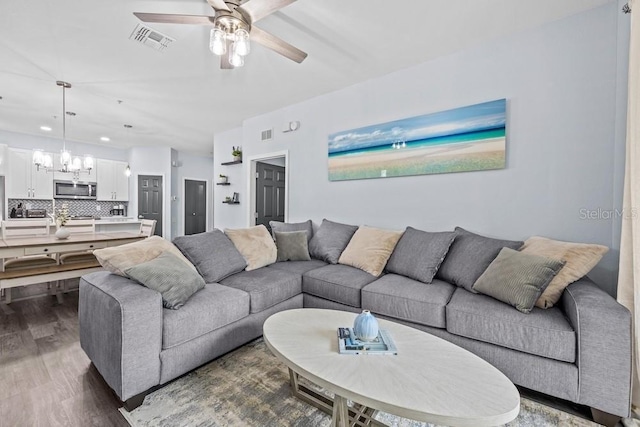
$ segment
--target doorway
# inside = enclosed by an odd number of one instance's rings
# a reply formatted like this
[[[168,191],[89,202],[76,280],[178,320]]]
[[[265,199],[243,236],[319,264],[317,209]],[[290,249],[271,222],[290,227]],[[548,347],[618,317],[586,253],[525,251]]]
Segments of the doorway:
[[[156,220],[156,225],[154,235],[163,236],[163,180],[162,176],[146,175],[138,175],[138,219],[145,219]]]
[[[198,180],[184,179],[184,235],[190,235],[206,232],[207,212],[207,182]]]
[[[284,222],[288,221],[289,177],[289,161],[288,150],[254,156],[247,159],[250,165],[249,169],[248,190],[249,195],[248,220],[248,226],[263,225],[270,231],[269,221],[280,221]]]
[[[286,177],[284,163],[284,157],[270,161],[260,162],[256,162],[256,220],[255,225],[264,225],[271,233],[270,221],[275,221],[284,222],[285,194]],[[282,166],[277,163],[282,163]]]

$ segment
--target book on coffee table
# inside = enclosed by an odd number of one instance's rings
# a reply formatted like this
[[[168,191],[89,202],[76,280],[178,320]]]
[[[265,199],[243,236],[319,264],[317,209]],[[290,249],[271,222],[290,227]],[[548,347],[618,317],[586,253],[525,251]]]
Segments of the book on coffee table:
[[[378,337],[372,341],[361,341],[356,338],[352,328],[338,328],[339,354],[374,354],[397,355],[397,348],[388,331],[381,329],[379,330]]]

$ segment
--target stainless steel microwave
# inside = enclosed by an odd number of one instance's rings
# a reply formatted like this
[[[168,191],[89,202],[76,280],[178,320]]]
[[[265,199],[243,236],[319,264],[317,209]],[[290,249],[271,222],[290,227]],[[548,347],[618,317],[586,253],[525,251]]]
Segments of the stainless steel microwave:
[[[59,199],[80,199],[95,200],[97,196],[96,190],[97,186],[95,182],[79,182],[56,180],[54,182],[54,198]]]

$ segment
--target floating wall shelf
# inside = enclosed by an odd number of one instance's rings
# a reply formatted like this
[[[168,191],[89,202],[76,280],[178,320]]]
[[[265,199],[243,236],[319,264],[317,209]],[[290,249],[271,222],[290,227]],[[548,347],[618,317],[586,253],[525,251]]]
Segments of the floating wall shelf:
[[[225,186],[232,185],[228,182],[224,182],[226,183],[218,183],[215,185],[221,185]]]
[[[220,164],[225,166],[230,165],[242,164],[242,160],[236,160],[238,161],[224,162]]]
[[[221,203],[228,204],[240,204],[240,202],[236,201],[237,202],[231,201],[224,201]]]

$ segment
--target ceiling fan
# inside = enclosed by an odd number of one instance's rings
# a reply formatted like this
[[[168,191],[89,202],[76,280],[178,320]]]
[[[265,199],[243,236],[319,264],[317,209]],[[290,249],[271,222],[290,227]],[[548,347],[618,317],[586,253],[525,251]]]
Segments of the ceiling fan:
[[[209,25],[213,26],[210,36],[210,48],[213,53],[221,56],[221,69],[232,69],[244,65],[244,58],[249,52],[250,47],[249,43],[250,39],[300,64],[307,57],[306,53],[275,36],[253,25],[258,21],[295,1],[296,0],[206,0],[215,12],[215,16],[187,15],[133,12],[135,16],[144,22],[159,23]]]

